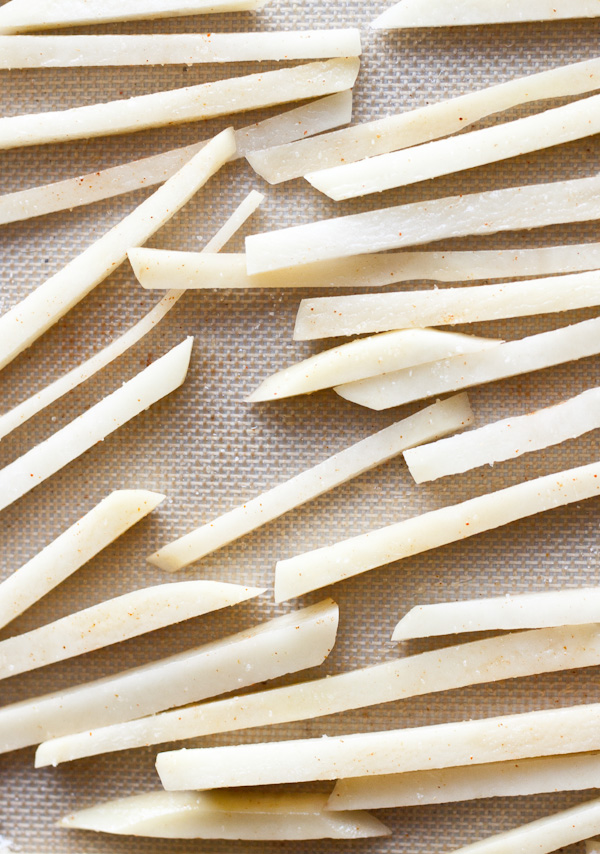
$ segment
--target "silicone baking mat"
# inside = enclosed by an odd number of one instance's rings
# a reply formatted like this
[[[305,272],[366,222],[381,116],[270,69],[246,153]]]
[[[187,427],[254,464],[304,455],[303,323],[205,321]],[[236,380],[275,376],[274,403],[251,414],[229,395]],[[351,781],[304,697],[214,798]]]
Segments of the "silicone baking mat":
[[[117,362],[0,442],[0,465],[5,465],[62,426],[189,334],[196,336],[191,368],[184,386],[0,514],[1,577],[7,576],[115,488],[144,487],[165,492],[168,498],[156,511],[0,633],[2,639],[134,588],[174,580],[146,562],[145,556],[160,545],[419,408],[423,403],[376,414],[341,400],[331,391],[269,404],[249,405],[243,399],[266,375],[328,344],[291,342],[295,311],[305,292],[204,292],[190,293],[157,328]],[[386,3],[273,1],[260,12],[111,25],[79,32],[189,32],[361,27],[364,53],[354,98],[354,121],[376,118],[525,74],[592,57],[598,50],[600,21],[372,33],[367,26]],[[332,673],[447,644],[451,638],[393,646],[389,638],[396,622],[413,604],[598,583],[598,502],[586,501],[397,563],[305,597],[304,604],[331,594],[341,607],[337,646],[323,666],[302,676]],[[597,432],[549,450],[421,487],[414,486],[401,459],[388,463],[218,552],[177,576],[272,586],[275,561],[425,511],[600,457]],[[335,204],[301,180],[269,188],[243,160],[225,167],[148,245],[199,250],[251,188],[266,192],[265,203],[224,251],[242,251],[245,234],[381,206],[491,188],[593,175],[598,167],[598,139],[594,138],[374,197]],[[179,842],[104,836],[58,829],[55,821],[68,812],[106,799],[160,788],[153,764],[158,747],[124,752],[35,771],[33,747],[0,757],[0,842],[16,852],[277,852],[279,843]],[[203,745],[227,744],[394,728],[575,704],[600,699],[596,668],[505,682],[423,697],[310,721],[206,738]],[[158,297],[141,289],[125,263],[74,310],[0,375],[1,408],[7,409],[106,344],[140,318]],[[375,841],[286,843],[288,852],[443,852],[593,797],[583,792],[381,811],[378,815],[394,830],[390,838]],[[0,71],[0,112],[5,115],[64,108],[253,72],[257,65]],[[0,228],[0,309],[4,311],[131,211],[150,191],[142,190],[105,202]],[[115,672],[227,634],[297,607],[295,602],[276,608],[269,593],[257,600],[0,683],[2,705]],[[202,139],[231,123],[239,127],[279,111],[272,110],[124,136],[0,152],[0,193],[91,171]],[[478,424],[556,402],[600,382],[599,361],[595,358],[474,389],[470,394]],[[597,239],[597,224],[580,224],[454,242],[461,248],[536,246]],[[465,331],[511,339],[595,315],[592,311],[478,325]],[[543,109],[537,104],[489,120],[487,124]]]

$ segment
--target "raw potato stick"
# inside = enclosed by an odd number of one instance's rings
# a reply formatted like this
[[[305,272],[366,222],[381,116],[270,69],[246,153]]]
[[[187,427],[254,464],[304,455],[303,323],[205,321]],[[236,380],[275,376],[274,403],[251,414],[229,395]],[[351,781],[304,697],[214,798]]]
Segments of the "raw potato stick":
[[[434,359],[497,347],[500,342],[495,340],[429,329],[414,329],[389,332],[353,341],[314,355],[266,378],[248,398],[248,402],[260,402],[305,394],[389,372],[430,362]]]
[[[32,558],[0,583],[0,628],[5,626],[66,579],[131,527],[155,509],[166,498],[162,494],[143,489],[135,490],[113,491],[91,510]]]
[[[44,215],[54,212],[86,205],[164,182],[206,145],[207,141],[197,143],[85,175],[0,196],[0,225]],[[242,157],[251,150],[311,136],[350,122],[352,109],[352,91],[347,90],[314,101],[235,131],[236,150],[231,159]]]
[[[276,567],[275,588],[275,600],[279,602],[392,562],[475,535],[548,510],[597,496],[600,492],[600,461],[590,464],[527,481],[453,505],[443,507],[302,555],[278,562]]]
[[[357,56],[361,54],[360,35],[357,29],[304,31],[186,34],[63,36],[0,36],[0,69],[99,66],[120,66],[242,62],[247,61],[312,59]]]
[[[600,16],[600,10],[596,0],[504,0],[501,4],[491,3],[486,0],[433,0],[429,3],[422,0],[401,0],[372,22],[370,26],[375,29],[480,25],[481,24],[519,23],[531,21],[551,21],[578,18],[591,18]]]
[[[163,547],[148,558],[151,563],[167,571],[179,570],[289,511],[387,461],[414,444],[461,429],[474,421],[467,395],[460,395],[438,403],[384,429],[341,451],[314,467],[277,486]]]
[[[216,254],[154,249],[141,247],[130,250],[128,256],[140,284],[147,289],[165,289],[175,286],[186,289],[243,288],[328,288],[377,287],[411,280],[457,281],[546,275],[600,269],[600,244],[589,244],[531,249],[433,252],[396,252],[337,259],[254,275],[247,274],[245,253]],[[318,311],[323,301],[308,299],[302,301],[298,316]],[[0,222],[2,214],[2,201],[0,197]]]
[[[160,791],[103,803],[67,816],[61,820],[60,826],[115,834],[176,839],[232,839],[257,840],[356,839],[389,835],[390,831],[378,819],[362,811],[336,813],[328,812],[328,794],[313,793],[281,793],[261,795],[223,792],[197,793],[170,792]]]
[[[330,598],[317,604],[196,648],[99,680],[0,708],[0,752],[7,752],[66,734],[126,721],[231,691],[321,664],[329,654],[335,642],[338,622],[338,607]]]
[[[469,194],[375,210],[248,236],[246,240],[247,268],[250,275],[297,265],[415,245],[459,236],[494,233],[508,230],[527,229],[561,223],[589,221],[600,218],[600,176]]]
[[[147,718],[67,736],[40,744],[36,756],[36,767],[54,765],[86,756],[261,726],[305,720],[421,695],[457,689],[472,685],[600,664],[600,627],[594,624],[579,627],[551,628],[511,634],[418,654],[374,666],[297,684],[176,710]]]
[[[455,391],[475,385],[499,380],[535,371],[598,354],[600,350],[600,318],[593,319],[510,342],[503,342],[486,353],[467,354],[416,366],[410,371],[402,370],[336,387],[335,391],[343,398],[367,407],[380,410],[447,392]]]
[[[426,771],[341,780],[337,782],[328,802],[328,809],[338,810],[401,807],[453,802],[493,797],[524,796],[540,793],[600,788],[600,753],[583,753],[556,757],[547,757]]]
[[[358,58],[343,58],[308,64],[188,87],[59,111],[0,118],[0,150],[116,134],[130,133],[150,128],[201,120],[333,93],[351,88],[357,76],[360,63]]]
[[[124,353],[151,331],[174,306],[183,295],[184,291],[170,290],[142,319],[103,349],[44,388],[0,416],[0,439],[88,379]],[[265,197],[255,191],[251,191],[220,229],[206,245],[202,251],[218,252],[254,211]]]
[[[310,184],[331,198],[338,201],[383,191],[492,163],[585,138],[600,132],[600,94],[589,97],[524,118],[436,141],[412,148],[368,158],[358,163],[344,164],[325,170],[308,173],[305,177]]]
[[[463,324],[515,317],[561,312],[600,304],[600,269],[586,272],[492,285],[401,292],[330,297],[302,301],[297,315],[294,333],[294,340],[303,340],[411,328]]]
[[[91,448],[127,422],[179,387],[184,382],[190,361],[193,338],[189,337],[106,397],[52,435],[0,470],[0,510],[4,509]]]
[[[60,28],[93,24],[144,19],[148,20],[182,16],[253,10],[261,9],[268,0],[127,0],[126,4],[118,0],[13,0],[0,9],[0,33],[11,33]]]
[[[198,580],[157,586],[137,590],[69,615],[54,622],[20,635],[14,636],[0,642],[0,680],[76,656],[216,610],[234,605],[264,593],[264,589],[210,581]]]
[[[171,178],[131,213],[57,273],[29,294],[0,318],[0,368],[4,367],[28,347],[113,272],[115,268],[125,260],[127,249],[143,243],[163,225],[170,220],[228,159],[235,150],[235,141],[232,130],[228,129],[215,137]]]
[[[459,131],[482,118],[525,103],[554,98],[576,96],[600,88],[600,59],[593,59],[556,68],[505,82],[451,99],[328,134],[320,139],[284,144],[270,150],[255,150],[247,157],[254,170],[271,183],[278,183],[321,170],[421,144]]]
[[[452,442],[442,440],[425,445],[414,453],[410,449],[405,452],[405,459],[415,482],[421,483],[469,470],[484,465],[515,458],[523,454],[552,446],[600,428],[600,388],[593,388],[560,404],[518,417],[505,419],[479,428],[460,437],[464,441]]]
[[[411,609],[397,624],[392,637],[394,641],[467,632],[535,628],[593,623],[600,623],[600,586],[577,589],[566,589],[479,599],[417,606]]]
[[[156,766],[164,787],[168,790],[197,789],[327,780],[479,764],[549,755],[594,751],[600,749],[600,703],[404,729],[265,743],[257,743],[221,747],[175,750],[158,754]]]

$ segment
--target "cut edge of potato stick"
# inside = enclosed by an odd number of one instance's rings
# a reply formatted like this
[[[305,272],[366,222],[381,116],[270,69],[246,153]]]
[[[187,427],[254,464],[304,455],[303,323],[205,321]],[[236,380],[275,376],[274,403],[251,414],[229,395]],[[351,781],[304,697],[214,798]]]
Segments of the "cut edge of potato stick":
[[[338,780],[328,802],[329,810],[368,809],[415,806],[498,797],[524,796],[542,793],[600,788],[600,753],[596,752],[508,761],[469,766],[458,766],[454,768]]]
[[[102,602],[25,633],[10,637],[0,642],[0,680],[7,678],[96,650],[168,626],[246,601],[264,593],[266,589],[204,580],[195,580],[142,588]]]
[[[460,236],[486,234],[522,229],[530,229],[559,223],[588,221],[600,218],[600,174],[589,178],[528,185],[461,195],[373,210],[252,235],[246,237],[247,270],[252,275],[292,266],[412,246]]]
[[[305,682],[196,705],[124,723],[65,736],[41,744],[36,755],[36,767],[53,765],[95,755],[235,731],[307,720],[418,696],[544,673],[594,666],[600,663],[600,626],[593,624],[583,626],[539,629],[459,644]]]
[[[190,336],[61,429],[0,470],[0,510],[4,509],[23,496],[139,414],[181,386],[185,380],[190,362],[193,340]]]
[[[182,64],[246,62],[247,61],[320,59],[361,55],[361,50],[359,29],[337,29],[294,31],[131,35],[78,35],[72,36],[0,35],[0,69],[97,67],[102,66],[144,66]]]
[[[513,79],[500,84],[378,120],[368,122],[328,134],[318,141],[299,141],[278,146],[269,150],[255,150],[246,157],[257,173],[271,184],[301,177],[308,173],[414,146],[457,132],[483,118],[521,104],[542,100],[585,94],[600,87],[600,59],[596,58]]]
[[[397,642],[410,639],[481,631],[527,629],[600,622],[600,587],[586,587],[518,594],[507,594],[503,596],[414,606],[396,625],[391,640]]]
[[[236,633],[143,665],[93,681],[0,708],[0,754],[70,733],[123,722],[243,688],[284,675],[322,664],[335,644],[340,609],[330,598],[316,604],[284,615]]]
[[[142,837],[175,838],[286,840],[329,838],[336,839],[357,839],[390,835],[391,831],[377,819],[364,811],[329,812],[327,804],[329,795],[318,793],[274,793],[262,794],[238,792],[174,793],[159,791],[105,802],[66,816],[59,823],[59,827]]]
[[[334,93],[351,88],[357,78],[360,62],[356,57],[313,62],[302,65],[186,87],[68,109],[0,118],[0,150],[103,136],[136,132],[151,128],[207,119]]]
[[[433,179],[441,176],[464,171],[589,137],[600,132],[600,121],[597,117],[600,104],[600,95],[595,94],[533,115],[398,151],[378,155],[356,162],[307,173],[304,177],[316,189],[335,201],[341,201]]]
[[[589,320],[508,342],[503,342],[493,349],[432,362],[414,366],[410,371],[400,370],[335,387],[335,392],[345,399],[373,409],[380,410],[422,399],[434,395],[453,392],[476,385],[497,381],[593,356],[600,352],[600,316]]]
[[[410,472],[417,484],[464,472],[485,465],[491,465],[564,442],[600,428],[600,386],[588,390],[561,403],[520,416],[505,419],[485,425],[468,433],[463,441],[449,443],[442,439],[426,445],[414,453],[408,448],[404,456]]]
[[[241,505],[162,547],[148,557],[149,562],[168,572],[179,570],[320,495],[397,456],[404,449],[434,437],[460,430],[474,421],[467,394],[463,394],[436,403],[342,450],[315,466],[276,486]]]
[[[325,297],[301,302],[296,319],[294,333],[294,340],[308,340],[402,329],[444,326],[563,312],[600,304],[600,269],[583,272],[503,283],[451,288],[438,288],[377,294],[365,294],[336,297]]]
[[[494,348],[501,342],[494,339],[432,329],[400,329],[358,339],[318,353],[279,371],[263,380],[255,390],[245,400],[251,403],[271,401],[302,394],[306,394],[390,372],[424,363],[428,364],[434,359],[444,359],[452,355]]]
[[[156,185],[167,180],[210,140],[182,147],[84,175],[0,196],[0,225],[23,220],[85,205]],[[234,131],[237,148],[231,159],[235,160],[257,146],[271,145],[311,136],[349,122],[352,114],[352,90],[348,90],[327,96]]]
[[[216,136],[172,177],[128,215],[59,271],[39,286],[0,317],[0,370],[27,348],[113,272],[125,259],[128,248],[143,243],[175,215],[211,177],[224,165],[235,150],[233,131],[229,128]]]
[[[552,4],[539,0],[507,0],[500,6],[493,6],[486,2],[471,2],[462,10],[446,0],[436,0],[426,5],[420,0],[402,0],[384,12],[370,23],[371,28],[380,29],[469,26],[490,24],[519,23],[537,21],[559,21],[569,19],[599,17],[600,11],[596,3],[591,0],[552,0]]]
[[[288,559],[277,561],[275,577],[275,601],[281,602],[299,595],[426,551],[469,538],[478,534],[542,512],[600,495],[600,461],[530,480],[456,504],[443,507]]]
[[[48,406],[81,384],[123,354],[150,332],[175,305],[183,295],[183,291],[169,290],[167,294],[144,316],[124,333],[88,359],[14,407],[0,415],[0,440]],[[231,238],[254,212],[264,199],[263,195],[253,189],[201,251],[218,252]]]
[[[159,753],[155,763],[165,790],[181,790],[262,785],[358,777],[468,765],[549,755],[596,751],[600,748],[600,704],[590,704],[409,728],[272,742],[250,743],[217,747],[181,749]]]
[[[5,626],[53,589],[130,528],[154,510],[167,497],[162,494],[143,489],[114,490],[39,552],[0,583],[0,628]]]

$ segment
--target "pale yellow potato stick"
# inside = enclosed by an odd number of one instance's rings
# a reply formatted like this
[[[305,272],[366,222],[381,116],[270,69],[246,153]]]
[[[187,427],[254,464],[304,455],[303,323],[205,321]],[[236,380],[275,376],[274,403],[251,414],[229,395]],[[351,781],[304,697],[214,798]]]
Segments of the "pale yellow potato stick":
[[[558,21],[575,18],[591,18],[600,16],[600,10],[596,0],[505,0],[501,3],[491,3],[486,0],[432,0],[426,3],[422,0],[400,0],[371,23],[371,28],[382,29],[425,27],[464,26],[485,24],[518,23],[533,21]]]

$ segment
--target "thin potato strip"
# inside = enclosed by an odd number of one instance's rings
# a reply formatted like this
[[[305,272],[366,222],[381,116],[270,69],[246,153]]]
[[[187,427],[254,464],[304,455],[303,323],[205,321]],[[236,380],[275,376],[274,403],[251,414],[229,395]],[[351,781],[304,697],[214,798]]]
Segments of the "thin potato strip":
[[[0,680],[76,656],[216,610],[234,605],[264,593],[264,589],[200,580],[161,585],[137,590],[103,602],[23,634],[17,635],[0,642]]]
[[[354,57],[311,63],[291,68],[266,72],[120,100],[59,111],[0,118],[0,150],[5,149],[134,132],[150,128],[211,118],[334,93],[351,88],[355,81],[359,68],[359,59]]]
[[[443,507],[409,519],[277,563],[275,582],[275,599],[279,602],[392,562],[478,534],[542,512],[597,496],[600,492],[600,461],[590,464],[527,481],[453,505]]]
[[[492,4],[484,0],[436,0],[426,3],[421,0],[401,0],[372,22],[370,26],[375,29],[386,29],[424,27],[459,26],[536,21],[553,21],[577,18],[591,18],[600,16],[600,10],[596,0],[523,0],[505,0],[500,4]]]
[[[6,752],[70,733],[126,721],[245,687],[286,674],[321,664],[329,654],[335,642],[338,620],[338,606],[330,599],[199,647],[102,679],[0,708],[0,752]]]
[[[6,625],[57,586],[131,527],[155,509],[165,499],[164,495],[143,489],[133,490],[114,491],[27,562],[0,583],[0,628]]]
[[[193,338],[189,337],[127,382],[45,440],[0,470],[0,510],[4,509],[40,484],[133,418],[181,386],[185,379],[190,361]]]
[[[489,350],[415,366],[411,371],[401,370],[334,388],[336,392],[345,399],[377,410],[384,409],[438,394],[457,390],[484,383],[491,382],[535,371],[598,354],[600,350],[600,317],[524,338],[516,341],[504,342]]]
[[[308,173],[326,169],[418,145],[459,131],[482,118],[521,104],[554,98],[574,96],[596,90],[600,87],[600,59],[593,59],[526,76],[434,104],[328,134],[319,140],[301,141],[262,151],[253,151],[248,157],[250,164],[261,176],[272,184],[303,176]]]
[[[329,799],[328,808],[332,810],[365,809],[413,806],[470,800],[483,798],[525,796],[540,793],[600,788],[600,753],[583,753],[563,756],[536,758],[445,769],[339,780]]]
[[[249,236],[246,240],[247,268],[250,275],[302,264],[399,248],[455,237],[538,227],[567,222],[581,222],[600,218],[600,176],[469,194],[375,210]]]
[[[600,748],[600,703],[404,729],[265,743],[259,743],[220,747],[176,750],[158,753],[156,766],[163,785],[166,790],[197,789],[327,780],[471,765],[549,755],[594,751]]]
[[[36,766],[56,765],[63,762],[98,754],[261,726],[267,726],[309,719],[422,695],[508,679],[595,665],[600,663],[600,626],[593,624],[588,626],[543,629],[477,641],[419,654],[363,669],[338,674],[311,681],[190,707],[123,724],[66,736],[41,744],[36,755]],[[595,775],[600,776],[600,764]]]

